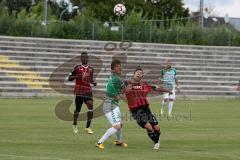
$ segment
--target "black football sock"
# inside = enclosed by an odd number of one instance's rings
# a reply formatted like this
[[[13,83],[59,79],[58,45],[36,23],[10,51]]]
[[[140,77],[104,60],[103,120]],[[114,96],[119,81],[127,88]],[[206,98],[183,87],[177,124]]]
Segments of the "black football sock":
[[[73,125],[77,125],[77,121],[79,116],[79,112],[74,112],[73,120],[74,118],[73,123]]]
[[[148,135],[151,140],[155,143],[158,143],[159,138],[158,140],[157,137],[154,131],[148,131]]]
[[[155,131],[157,130],[154,131],[156,138],[156,139],[158,143],[160,138],[161,132],[159,131]]]
[[[89,128],[91,124],[91,121],[93,117],[93,111],[88,111],[87,116],[87,123],[86,128]]]

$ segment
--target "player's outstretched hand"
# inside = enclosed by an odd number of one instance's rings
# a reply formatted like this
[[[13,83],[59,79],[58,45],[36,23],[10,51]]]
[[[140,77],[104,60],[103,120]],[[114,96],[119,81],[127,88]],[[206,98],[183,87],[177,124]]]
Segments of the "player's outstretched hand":
[[[151,86],[152,90],[157,90],[157,86]]]
[[[124,82],[126,87],[123,89],[123,93],[128,94],[132,87],[132,84],[129,82],[126,81]]]
[[[123,99],[123,95],[121,94],[117,96],[114,98],[118,101],[121,101],[119,100]]]
[[[77,79],[77,76],[74,76],[70,75],[66,78],[70,81],[74,81],[73,80]]]
[[[92,82],[93,86],[97,86],[97,82],[93,82],[93,84]]]

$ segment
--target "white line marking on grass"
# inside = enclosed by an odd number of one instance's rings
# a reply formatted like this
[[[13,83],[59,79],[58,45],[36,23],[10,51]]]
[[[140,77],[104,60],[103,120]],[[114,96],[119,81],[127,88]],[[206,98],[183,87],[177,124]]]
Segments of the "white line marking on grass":
[[[45,160],[70,160],[72,159],[67,159],[57,158],[45,157],[27,156],[20,155],[8,154],[1,154],[0,152],[0,157],[6,157],[21,158],[33,159],[37,159],[40,160],[38,159]]]
[[[198,151],[200,152],[196,151],[184,151],[182,152],[189,153],[193,153],[197,154],[195,153],[208,155],[215,156],[219,156],[224,157],[222,156],[234,159],[238,158],[236,159],[240,159],[240,156],[225,154],[221,154],[210,152],[206,152]]]

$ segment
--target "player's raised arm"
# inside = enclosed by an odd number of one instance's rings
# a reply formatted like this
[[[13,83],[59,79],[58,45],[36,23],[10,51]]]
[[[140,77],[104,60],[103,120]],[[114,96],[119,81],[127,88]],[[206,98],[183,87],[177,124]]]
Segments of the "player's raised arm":
[[[128,94],[132,86],[131,81],[124,81],[124,85],[123,92],[124,94]]]
[[[68,81],[72,81],[76,79],[77,79],[77,70],[78,66],[75,66],[73,70],[71,70],[73,71],[69,73],[68,77]]]
[[[113,79],[113,86],[114,90],[116,90],[115,98],[116,100],[120,100],[124,97],[123,96],[122,94],[126,94],[130,91],[129,90],[127,87],[125,82],[118,77],[119,78]]]

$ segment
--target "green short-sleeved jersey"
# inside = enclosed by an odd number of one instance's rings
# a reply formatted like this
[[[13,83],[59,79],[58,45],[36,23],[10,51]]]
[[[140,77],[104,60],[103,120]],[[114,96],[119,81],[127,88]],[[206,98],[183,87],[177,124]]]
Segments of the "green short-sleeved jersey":
[[[116,101],[115,97],[121,94],[123,89],[125,88],[125,86],[124,82],[120,77],[120,76],[116,74],[112,74],[108,80],[106,87],[106,97],[107,99],[112,101],[112,103],[118,103],[118,101]]]
[[[168,70],[164,68],[164,70],[163,68],[160,72],[161,78],[161,80],[163,84],[164,88],[171,89],[175,89],[176,85],[176,77],[177,73],[175,68],[170,68],[172,69]]]

